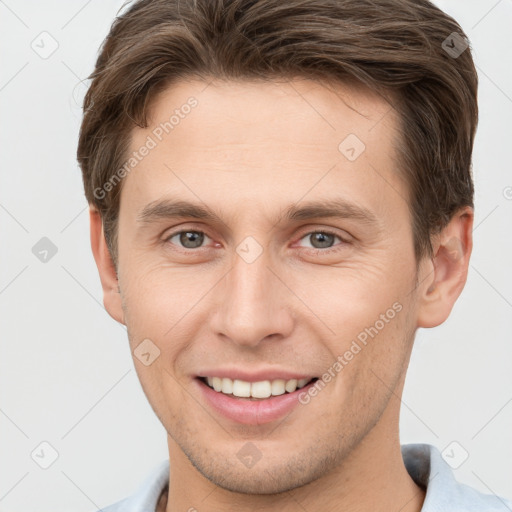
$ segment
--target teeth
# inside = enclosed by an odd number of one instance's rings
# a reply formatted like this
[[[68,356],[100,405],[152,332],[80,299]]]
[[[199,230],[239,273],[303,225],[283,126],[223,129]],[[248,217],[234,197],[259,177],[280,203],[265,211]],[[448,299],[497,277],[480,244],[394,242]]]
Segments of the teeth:
[[[297,388],[298,381],[295,379],[290,379],[292,380],[288,380],[285,385],[285,390],[290,393],[296,390]]]
[[[221,391],[228,394],[232,394],[233,392],[233,382],[231,379],[227,378],[223,378],[222,381],[222,387]]]
[[[250,397],[251,395],[251,383],[239,380],[233,380],[232,394],[238,397]]]
[[[222,389],[222,379],[221,379],[217,377],[213,377],[213,387],[215,391],[221,391]]]
[[[271,381],[265,381],[255,382],[251,384],[251,396],[255,398],[267,398],[271,396]]]
[[[280,379],[260,381],[253,383],[236,379],[213,377],[207,377],[206,379],[209,386],[218,392],[245,398],[256,398],[263,399],[268,397],[281,395],[286,392],[291,393],[305,386],[312,379],[292,379],[288,380]]]
[[[281,395],[285,393],[285,387],[286,381],[282,379],[277,379],[271,382],[271,393],[274,397],[275,396]]]
[[[299,389],[305,386],[309,381],[308,379],[301,379],[297,381],[297,388],[299,388]]]

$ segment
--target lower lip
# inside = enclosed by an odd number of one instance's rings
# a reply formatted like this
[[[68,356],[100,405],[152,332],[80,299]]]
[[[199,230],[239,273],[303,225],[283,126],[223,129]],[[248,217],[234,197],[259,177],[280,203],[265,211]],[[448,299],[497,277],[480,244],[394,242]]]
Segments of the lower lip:
[[[260,400],[253,400],[241,398],[236,398],[214,390],[197,377],[195,380],[199,387],[206,402],[216,411],[225,417],[235,422],[248,425],[258,425],[268,423],[279,419],[288,414],[300,403],[298,399],[300,394],[307,391],[315,383],[312,382],[300,389],[293,392]]]

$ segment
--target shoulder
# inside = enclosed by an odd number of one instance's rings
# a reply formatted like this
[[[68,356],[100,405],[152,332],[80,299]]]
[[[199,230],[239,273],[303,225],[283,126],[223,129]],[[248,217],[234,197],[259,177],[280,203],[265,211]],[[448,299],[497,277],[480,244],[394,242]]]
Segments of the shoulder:
[[[438,511],[449,512],[453,511],[462,512],[512,512],[512,501],[494,494],[484,494],[467,485],[460,483],[456,480],[452,469],[435,446],[426,444],[409,444],[402,446],[402,454],[406,468],[415,482],[427,490],[422,512],[434,512]]]
[[[122,512],[120,511],[128,512],[128,511],[132,512],[133,508],[132,506],[130,509],[130,505],[131,497],[130,497],[117,502],[106,507],[104,507],[98,511],[96,512]]]

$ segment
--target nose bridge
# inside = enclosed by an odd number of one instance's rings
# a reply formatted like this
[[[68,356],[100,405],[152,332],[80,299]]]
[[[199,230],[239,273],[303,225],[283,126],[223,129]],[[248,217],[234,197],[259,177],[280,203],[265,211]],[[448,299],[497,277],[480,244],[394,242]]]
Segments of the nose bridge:
[[[263,250],[262,246],[257,247],[253,240],[246,240],[237,246],[237,251],[234,255],[232,268],[225,277],[224,284],[218,289],[222,295],[218,300],[219,308],[215,316],[216,320],[214,326],[217,335],[222,334],[238,345],[256,346],[266,338],[272,335],[288,336],[293,326],[293,322],[290,312],[289,301],[286,296],[286,289],[279,281],[271,269],[271,258],[268,250]]]

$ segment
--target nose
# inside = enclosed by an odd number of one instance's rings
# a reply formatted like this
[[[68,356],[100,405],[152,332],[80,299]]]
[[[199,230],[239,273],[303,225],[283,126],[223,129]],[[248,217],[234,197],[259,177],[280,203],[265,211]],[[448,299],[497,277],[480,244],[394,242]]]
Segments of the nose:
[[[251,347],[256,347],[264,341],[275,341],[289,336],[294,327],[293,304],[294,296],[288,287],[283,283],[282,278],[269,264],[269,259],[264,251],[257,259],[249,263],[237,254],[234,256],[232,268],[215,288],[216,298],[215,303],[219,305],[212,318],[212,326],[217,336],[221,336],[240,346]]]

